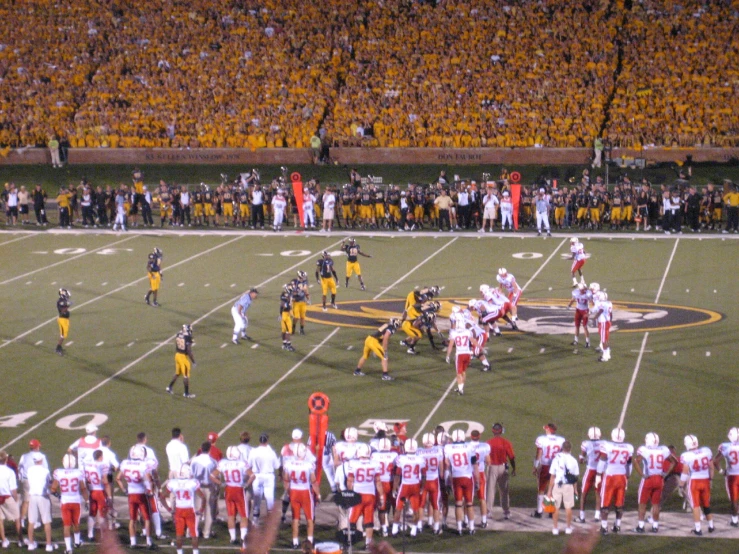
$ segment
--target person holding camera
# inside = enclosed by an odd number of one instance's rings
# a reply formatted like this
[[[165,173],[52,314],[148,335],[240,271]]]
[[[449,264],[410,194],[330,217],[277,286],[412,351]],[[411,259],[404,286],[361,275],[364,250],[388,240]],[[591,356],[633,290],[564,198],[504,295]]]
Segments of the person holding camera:
[[[575,504],[575,498],[577,494],[577,483],[579,476],[579,468],[577,460],[571,454],[572,446],[570,440],[565,440],[562,446],[562,450],[553,459],[550,470],[550,478],[547,495],[554,502],[553,525],[552,534],[559,535],[558,521],[560,508],[563,503],[566,513],[566,521],[565,534],[572,534],[572,509]]]

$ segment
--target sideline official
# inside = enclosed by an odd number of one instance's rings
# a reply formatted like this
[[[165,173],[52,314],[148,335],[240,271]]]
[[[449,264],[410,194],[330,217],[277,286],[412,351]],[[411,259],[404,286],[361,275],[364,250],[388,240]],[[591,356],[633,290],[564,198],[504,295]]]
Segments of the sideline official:
[[[493,437],[486,442],[490,447],[490,453],[486,461],[486,473],[487,489],[486,493],[488,514],[492,515],[496,490],[499,492],[504,516],[506,520],[510,517],[509,479],[516,476],[515,454],[511,442],[502,437],[504,430],[502,423],[495,423],[492,427]],[[508,468],[510,464],[510,473]]]

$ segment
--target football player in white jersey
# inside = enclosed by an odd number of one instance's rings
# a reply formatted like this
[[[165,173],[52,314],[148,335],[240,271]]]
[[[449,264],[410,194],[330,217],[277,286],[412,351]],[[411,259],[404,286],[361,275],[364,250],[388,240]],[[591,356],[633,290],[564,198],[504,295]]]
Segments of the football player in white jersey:
[[[700,447],[697,437],[693,435],[686,435],[684,439],[684,445],[687,450],[680,457],[680,461],[683,465],[683,472],[681,476],[681,483],[693,511],[694,525],[693,535],[702,536],[701,523],[701,510],[708,522],[708,533],[714,532],[713,514],[710,506],[711,494],[711,483],[714,473],[713,454],[709,447]]]
[[[464,388],[466,380],[466,372],[470,362],[473,351],[478,345],[477,341],[472,334],[470,323],[465,323],[465,328],[457,330],[454,335],[454,339],[450,343],[449,347],[453,344],[455,349],[456,367],[456,374],[457,386],[453,391],[460,395],[464,395]],[[449,364],[449,355],[446,360]]]
[[[240,517],[240,534],[241,544],[246,539],[248,528],[248,513],[245,489],[249,487],[255,478],[248,463],[241,458],[241,452],[238,446],[229,446],[226,451],[226,458],[219,461],[217,467],[211,474],[211,480],[219,485],[224,485],[224,497],[227,513],[227,524],[232,545],[240,544],[236,537],[236,515]]]
[[[303,434],[301,430],[297,428],[293,430],[291,435],[292,441],[286,444],[282,447],[280,455],[282,467],[289,461],[293,460],[298,445],[303,444],[302,440]],[[287,511],[290,506],[290,500],[288,492],[285,491],[282,498],[282,514],[281,523],[285,524]],[[309,449],[307,455],[310,461],[315,465],[317,459]]]
[[[739,428],[733,427],[729,431],[727,436],[730,442],[725,442],[719,445],[714,462],[715,468],[725,475],[725,479],[727,492],[731,505],[731,521],[730,525],[733,527],[739,527]],[[725,461],[725,469],[720,468],[721,459]]]
[[[254,502],[254,508],[252,516],[253,523],[257,524],[259,518],[262,498],[264,498],[268,511],[272,510],[274,506],[275,478],[275,473],[281,466],[280,460],[275,452],[269,444],[269,435],[264,432],[260,434],[258,447],[252,449],[250,455],[248,462],[255,475],[252,487]]]
[[[660,444],[659,436],[653,432],[649,432],[645,437],[645,444],[639,447],[636,452],[636,462],[633,466],[641,477],[638,494],[638,525],[634,530],[638,533],[644,533],[644,522],[648,503],[652,504],[652,532],[658,533],[662,491],[664,487],[664,473],[663,469],[664,463],[670,456],[670,451],[668,447]]]
[[[367,546],[371,545],[374,525],[374,514],[376,506],[385,502],[385,493],[380,474],[382,469],[377,459],[372,457],[369,445],[361,444],[357,449],[357,458],[349,462],[347,469],[347,488],[361,495],[361,502],[352,508],[350,516],[350,525],[356,526],[360,517],[362,517]]]
[[[601,534],[608,534],[607,521],[610,506],[615,505],[616,520],[612,529],[614,533],[620,532],[621,521],[625,499],[625,494],[629,477],[632,470],[634,450],[633,446],[625,442],[625,432],[620,427],[612,430],[611,441],[602,441],[600,448],[600,459],[598,465],[598,473],[596,477],[596,486],[601,486]]]
[[[299,535],[300,515],[302,511],[306,519],[307,525],[307,540],[313,544],[315,511],[315,503],[320,501],[320,491],[315,474],[315,458],[304,444],[297,444],[294,448],[294,455],[287,460],[283,473],[284,486],[289,495],[292,508],[292,540],[294,550],[299,547]],[[368,447],[364,445],[368,452]]]
[[[337,468],[340,464],[355,458],[357,448],[359,443],[357,443],[358,437],[358,430],[352,426],[344,430],[343,435],[343,440],[338,441],[334,446],[333,450],[334,464]]]
[[[588,429],[588,439],[581,443],[581,453],[579,457],[579,463],[586,463],[586,469],[583,477],[580,501],[580,512],[579,517],[574,520],[579,523],[585,523],[585,504],[589,491],[594,489],[596,498],[596,507],[594,517],[596,521],[600,521],[600,493],[598,487],[595,487],[595,481],[600,453],[601,430],[597,427],[593,426]]]
[[[598,360],[604,362],[611,360],[611,353],[609,343],[609,338],[612,319],[613,306],[606,293],[601,290],[593,294],[594,300],[594,304],[591,313],[597,324],[600,338],[600,347],[602,354]]]
[[[474,507],[473,508],[474,487],[478,482],[479,474],[477,468],[477,458],[475,448],[465,441],[465,431],[456,428],[452,433],[452,443],[444,445],[444,452],[445,468],[450,471],[455,503],[455,513],[458,535],[463,535],[463,524],[466,515],[469,526],[469,534],[475,534]]]
[[[500,286],[500,290],[508,297],[511,305],[511,309],[512,321],[517,321],[517,305],[521,297],[522,291],[521,287],[517,283],[514,275],[507,272],[506,268],[499,268],[497,277],[496,278]]]
[[[85,480],[89,491],[89,505],[87,525],[88,535],[88,541],[94,540],[94,531],[96,526],[102,531],[103,527],[106,523],[112,503],[112,469],[108,462],[104,460],[104,455],[102,450],[96,450],[93,454],[93,458],[92,462],[87,464],[84,469]]]
[[[478,474],[477,487],[477,496],[480,502],[481,528],[487,528],[487,502],[486,493],[487,489],[486,478],[486,467],[485,463],[490,454],[490,445],[485,442],[480,442],[480,433],[477,429],[470,432],[471,440],[469,444],[474,448],[476,454]]]
[[[67,554],[73,552],[72,533],[74,533],[74,547],[78,548],[82,546],[80,530],[80,522],[83,498],[87,504],[89,497],[88,489],[85,484],[84,472],[76,467],[76,457],[71,454],[65,454],[62,463],[63,467],[54,471],[50,489],[52,494],[59,493],[61,514],[63,523],[63,534]]]
[[[383,493],[377,507],[379,514],[379,519],[383,536],[387,538],[389,523],[388,514],[393,500],[392,496],[393,480],[395,469],[395,463],[398,456],[398,453],[392,449],[392,441],[388,438],[380,438],[377,447],[377,451],[371,453],[371,459],[378,464],[379,468],[378,472]]]
[[[189,534],[192,541],[193,554],[198,554],[198,538],[196,516],[203,516],[203,510],[206,506],[206,498],[197,479],[192,478],[192,471],[189,464],[183,464],[180,468],[177,478],[172,478],[165,482],[160,493],[160,498],[165,507],[173,514],[175,529],[177,554],[183,554],[183,543],[186,530]],[[195,512],[195,498],[199,498],[200,511]],[[168,499],[171,495],[173,499],[173,506],[169,506]]]
[[[575,236],[570,239],[571,260],[573,261],[571,269],[571,274],[573,282],[572,285],[573,288],[578,286],[578,282],[576,276],[576,272],[580,277],[580,284],[584,285],[585,283],[584,277],[582,272],[582,268],[586,262],[586,257],[583,244]]]
[[[593,300],[593,295],[585,283],[579,283],[576,288],[572,293],[572,297],[567,306],[568,310],[574,304],[576,304],[574,322],[575,327],[574,338],[572,345],[577,346],[579,341],[580,328],[582,327],[585,338],[585,348],[590,348],[590,334],[588,328],[588,323],[590,304]]]
[[[411,522],[410,533],[413,538],[417,535],[417,525],[421,515],[421,491],[423,483],[426,465],[426,460],[417,454],[418,447],[416,439],[408,438],[403,445],[405,453],[400,455],[395,462],[396,468],[396,473],[394,487],[396,499],[395,513],[393,521],[392,532],[393,537],[398,534],[401,517],[409,505],[413,513]]]
[[[541,518],[543,510],[543,501],[549,485],[550,477],[550,467],[554,456],[561,451],[565,438],[556,434],[557,428],[556,424],[549,423],[543,427],[545,434],[538,437],[535,442],[536,450],[533,470],[533,474],[537,479],[537,504],[536,511],[531,514],[534,518]]]
[[[433,527],[434,534],[441,534],[441,511],[443,507],[441,497],[441,478],[443,473],[444,463],[443,446],[436,444],[436,436],[432,433],[425,433],[422,437],[422,442],[423,448],[418,449],[416,453],[426,460],[424,486],[422,491],[421,504],[421,512],[423,517],[423,511],[428,505],[428,525]],[[422,516],[419,520],[419,532],[422,527]]]
[[[149,496],[153,495],[153,481],[151,475],[151,462],[146,460],[146,448],[142,445],[136,445],[129,450],[129,458],[122,461],[116,479],[119,488],[127,493],[129,509],[129,531],[130,543],[132,547],[136,547],[136,522],[140,514],[144,522],[144,530],[147,546],[152,546],[150,518],[151,519]]]

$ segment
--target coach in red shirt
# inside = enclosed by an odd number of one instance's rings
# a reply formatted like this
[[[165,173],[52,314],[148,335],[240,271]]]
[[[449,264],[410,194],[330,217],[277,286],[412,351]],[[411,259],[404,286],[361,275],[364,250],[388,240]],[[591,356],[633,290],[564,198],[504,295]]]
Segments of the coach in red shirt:
[[[487,493],[487,505],[488,513],[492,514],[495,497],[496,489],[500,492],[501,504],[506,521],[510,516],[509,477],[516,475],[514,450],[510,441],[502,437],[504,430],[502,423],[495,423],[492,427],[493,436],[487,443],[490,447],[490,453],[486,461]],[[510,463],[510,474],[508,469]]]

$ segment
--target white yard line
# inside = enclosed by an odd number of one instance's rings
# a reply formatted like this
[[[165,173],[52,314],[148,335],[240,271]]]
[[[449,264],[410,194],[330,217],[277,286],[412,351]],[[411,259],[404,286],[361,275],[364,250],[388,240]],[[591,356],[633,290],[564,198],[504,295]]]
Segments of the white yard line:
[[[0,243],[0,247],[1,246],[19,241],[34,237],[39,235],[41,233],[33,232],[28,232],[30,233],[26,235],[18,238],[13,239]]]
[[[436,404],[413,436],[415,440],[421,432],[425,429],[425,427],[441,406],[452,390],[453,387],[456,383],[456,376],[447,388],[443,395]],[[522,291],[526,289],[541,272],[549,262],[557,253],[562,246],[568,240],[565,237],[522,288]]]
[[[75,260],[80,258],[111,247],[138,237],[136,236],[130,236],[126,238],[94,249],[89,251],[66,258],[58,262],[42,267],[4,281],[0,282],[0,286],[9,283],[37,273]]]
[[[115,289],[91,299],[76,306],[72,307],[70,311],[74,311],[78,309],[102,299],[143,281],[147,280],[149,276],[144,276],[121,286]],[[168,271],[178,266],[198,258],[222,247],[241,239],[243,237],[237,237],[218,245],[208,249],[164,268],[162,272]],[[0,349],[9,345],[45,326],[56,321],[57,317],[53,317],[15,337],[0,345]]]
[[[640,368],[647,342],[649,332],[645,332],[629,385],[624,402],[617,427],[622,429],[630,400]],[[656,295],[654,303],[658,304],[668,274],[676,252],[680,239],[678,238],[675,243]]]
[[[31,433],[64,411],[73,406],[94,392],[153,354],[174,339],[176,335],[173,335],[157,345],[132,362],[123,367],[114,374],[110,376],[77,397],[16,437],[0,448],[5,449],[24,437]],[[304,264],[311,255],[308,255],[299,262],[295,264],[257,285],[257,287],[261,287]],[[239,297],[239,295],[221,304],[204,315],[192,322],[193,327],[199,323],[225,307],[234,303]],[[243,236],[239,236],[218,246],[205,251],[196,257],[218,248],[239,240]],[[191,258],[172,265],[165,269],[170,269],[190,259]],[[327,248],[332,248],[342,241],[337,241]],[[55,318],[49,321],[55,321]],[[0,348],[6,345],[4,343]]]
[[[418,264],[408,272],[393,283],[389,286],[384,289],[373,298],[373,300],[376,300],[404,280],[414,272],[456,241],[460,237],[456,237],[450,241],[430,255]]]
[[[337,327],[330,333],[318,344],[267,389],[239,414],[217,433],[220,437],[262,401],[267,396],[281,383],[286,379],[317,351],[333,337],[341,328]]]

